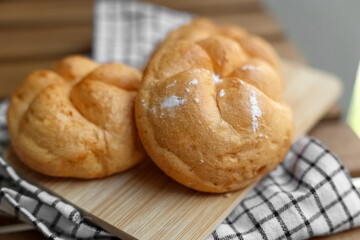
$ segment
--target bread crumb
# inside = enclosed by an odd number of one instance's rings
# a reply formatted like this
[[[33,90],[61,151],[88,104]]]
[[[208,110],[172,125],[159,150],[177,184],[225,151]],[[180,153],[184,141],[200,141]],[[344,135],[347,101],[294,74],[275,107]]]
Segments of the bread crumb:
[[[230,193],[225,193],[224,196],[226,198],[230,198],[232,194]]]
[[[242,65],[242,70],[257,70],[258,69],[257,66],[247,64],[243,66]]]
[[[196,79],[194,79],[188,83],[191,85],[196,85],[198,82],[198,80]]]
[[[170,96],[172,97],[165,98],[164,102],[161,105],[161,109],[168,108],[176,107],[185,103],[186,99],[182,99],[181,97],[175,96]]]
[[[220,99],[221,98],[225,95],[225,93],[224,89],[221,89],[219,95]]]
[[[176,79],[173,83],[169,84],[166,88],[168,88],[174,86],[176,82]]]
[[[214,83],[221,83],[222,81],[222,80],[219,76],[219,75],[212,73],[212,76]]]
[[[68,121],[68,118],[64,113],[60,112],[59,113],[58,112],[56,116],[58,120],[63,121]]]
[[[258,104],[255,91],[253,90],[251,90],[250,97],[251,108],[252,120],[252,124],[253,132],[257,132],[256,131],[258,127],[258,117],[259,119],[262,115],[262,113],[259,107],[258,108]]]

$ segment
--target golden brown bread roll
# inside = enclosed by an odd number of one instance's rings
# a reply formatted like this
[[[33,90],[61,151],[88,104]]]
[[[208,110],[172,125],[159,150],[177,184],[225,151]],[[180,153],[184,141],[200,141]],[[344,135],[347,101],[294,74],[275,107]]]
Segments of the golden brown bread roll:
[[[89,59],[79,56],[71,56],[60,61],[55,67],[54,71],[44,70],[35,71],[28,76],[12,96],[8,112],[8,126],[11,139],[14,149],[22,161],[31,168],[44,174],[54,176],[84,178],[96,178],[105,176],[128,169],[140,161],[145,154],[137,135],[134,119],[134,99],[142,76],[137,70],[119,63],[112,63],[99,65]]]
[[[147,65],[135,104],[135,116],[140,138],[147,152],[155,163],[169,176],[180,183],[196,190],[208,192],[225,192],[244,188],[276,167],[286,154],[292,142],[293,130],[293,122],[291,110],[282,102],[283,88],[279,58],[271,47],[263,40],[249,34],[240,28],[232,26],[217,26],[205,19],[198,19],[173,31],[157,48]]]

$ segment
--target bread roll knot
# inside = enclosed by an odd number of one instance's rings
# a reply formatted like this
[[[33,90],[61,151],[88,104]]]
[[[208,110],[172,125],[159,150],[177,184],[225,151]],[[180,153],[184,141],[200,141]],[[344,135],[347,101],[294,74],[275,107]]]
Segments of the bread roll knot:
[[[147,152],[155,163],[168,175],[180,183],[197,190],[208,192],[226,192],[244,188],[272,170],[285,156],[292,142],[293,130],[293,122],[291,110],[283,101],[283,81],[278,56],[268,43],[236,26],[218,26],[205,19],[196,19],[189,24],[172,31],[154,52],[145,70],[143,80],[135,102],[136,121],[140,137]]]
[[[133,166],[143,158],[144,152],[138,137],[135,126],[133,109],[134,101],[141,79],[141,75],[137,70],[120,63],[98,64],[89,59],[79,56],[72,56],[62,60],[56,64],[54,71],[46,70],[38,70],[29,75],[15,92],[12,97],[8,112],[8,123],[10,136],[14,149],[22,161],[33,169],[46,175],[81,178],[95,178],[107,176],[117,172],[123,171]]]

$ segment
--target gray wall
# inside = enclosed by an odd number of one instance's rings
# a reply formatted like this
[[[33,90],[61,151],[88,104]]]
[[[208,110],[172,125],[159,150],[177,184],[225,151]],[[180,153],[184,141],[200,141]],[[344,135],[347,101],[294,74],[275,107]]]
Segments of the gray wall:
[[[298,48],[306,58],[309,64],[313,66],[333,73],[341,78],[344,84],[344,91],[343,96],[339,102],[344,112],[348,109],[360,55],[360,0],[266,0],[262,0],[287,34],[290,39]]]

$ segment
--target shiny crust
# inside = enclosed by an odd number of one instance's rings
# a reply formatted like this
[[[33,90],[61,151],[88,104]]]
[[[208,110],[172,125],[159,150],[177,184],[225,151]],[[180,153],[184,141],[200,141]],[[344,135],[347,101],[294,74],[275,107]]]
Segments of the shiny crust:
[[[200,191],[221,193],[244,188],[275,168],[286,154],[292,142],[293,130],[293,122],[291,110],[282,100],[283,90],[283,83],[278,56],[269,44],[257,37],[251,35],[244,30],[234,26],[217,26],[207,19],[196,19],[189,24],[172,31],[154,52],[145,70],[143,80],[135,104],[135,112],[136,122],[141,140],[147,152],[155,163],[169,176],[183,185]]]
[[[54,67],[54,71],[44,70],[35,71],[28,76],[12,96],[8,112],[8,125],[12,144],[17,154],[23,162],[31,168],[46,175],[66,177],[85,178],[95,178],[107,176],[127,169],[133,166],[143,158],[144,153],[135,128],[133,107],[137,89],[140,83],[141,75],[137,70],[119,63],[112,63],[99,65],[89,59],[79,56],[72,56],[62,60]]]

